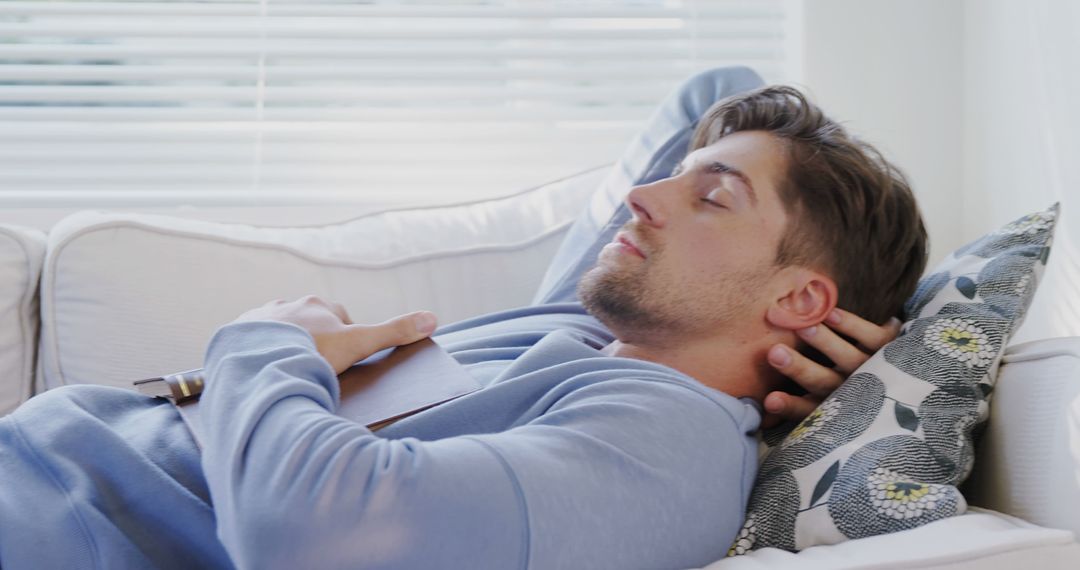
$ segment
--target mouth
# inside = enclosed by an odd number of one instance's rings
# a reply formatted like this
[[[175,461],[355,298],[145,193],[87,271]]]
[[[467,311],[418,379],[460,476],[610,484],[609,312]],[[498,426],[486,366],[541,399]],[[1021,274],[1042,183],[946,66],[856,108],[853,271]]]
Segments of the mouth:
[[[633,253],[644,259],[646,257],[640,248],[635,245],[629,238],[627,234],[621,232],[616,235],[615,241],[629,249]]]

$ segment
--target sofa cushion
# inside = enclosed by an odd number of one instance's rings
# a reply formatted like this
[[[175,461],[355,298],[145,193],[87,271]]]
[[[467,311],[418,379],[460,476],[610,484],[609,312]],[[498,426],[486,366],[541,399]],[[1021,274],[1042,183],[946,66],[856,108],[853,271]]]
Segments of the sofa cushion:
[[[1070,532],[1041,527],[1007,515],[973,507],[966,514],[941,520],[916,528],[895,533],[853,540],[834,545],[818,546],[795,553],[775,548],[760,549],[744,556],[726,558],[707,566],[705,570],[849,570],[875,568],[881,569],[928,570],[1013,570],[1038,560],[1038,570],[1066,570],[1075,568],[1080,549]]]
[[[975,429],[987,418],[989,401],[1003,348],[1023,317],[1048,257],[1057,211],[1057,205],[1046,211],[1026,216],[954,252],[920,282],[916,292],[904,307],[907,317],[899,337],[878,351],[768,454],[759,470],[748,507],[746,523],[731,551],[735,555],[763,547],[776,547],[792,551],[908,529],[965,512],[967,505],[957,486],[972,472]]]
[[[205,344],[215,328],[249,309],[274,299],[316,294],[343,303],[356,322],[375,322],[416,309],[432,309],[444,323],[487,312],[528,304],[535,285],[565,232],[599,182],[606,167],[506,197],[465,204],[381,212],[334,225],[287,228],[218,223],[139,214],[83,212],[62,220],[52,229],[42,280],[41,390],[73,383],[94,383],[130,387],[133,380],[201,366]]]
[[[38,284],[45,251],[46,236],[42,231],[11,225],[0,225],[0,415],[11,411],[30,395],[35,366],[35,352],[39,325],[38,310]]]
[[[1011,514],[1044,526],[1071,530],[1080,537],[1080,391],[1080,336],[1036,341],[1013,346],[1005,354],[991,405],[991,420],[979,443],[974,474],[963,490],[971,503]]]

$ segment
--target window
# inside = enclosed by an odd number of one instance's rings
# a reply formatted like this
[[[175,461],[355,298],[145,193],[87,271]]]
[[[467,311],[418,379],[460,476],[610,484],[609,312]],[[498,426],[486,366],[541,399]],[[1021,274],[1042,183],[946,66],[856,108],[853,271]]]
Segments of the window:
[[[383,1],[308,0],[156,1],[0,1],[0,207],[66,206],[271,205],[355,202],[447,202],[508,193],[612,161],[663,96],[683,78],[703,68],[746,63],[774,82],[785,78],[785,4],[780,0],[647,0],[627,1],[531,0]]]

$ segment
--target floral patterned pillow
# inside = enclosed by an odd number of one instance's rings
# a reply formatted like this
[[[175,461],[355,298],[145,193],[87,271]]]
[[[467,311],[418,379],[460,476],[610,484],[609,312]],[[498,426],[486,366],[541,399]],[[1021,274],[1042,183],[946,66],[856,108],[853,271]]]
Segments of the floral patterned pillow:
[[[987,418],[988,406],[1003,349],[1022,319],[1047,261],[1058,205],[1022,218],[957,250],[923,279],[905,307],[907,318],[899,337],[877,353],[765,456],[749,502],[746,521],[728,555],[736,555],[767,546],[791,551],[907,529],[965,512],[967,504],[957,487],[971,472],[975,431]]]

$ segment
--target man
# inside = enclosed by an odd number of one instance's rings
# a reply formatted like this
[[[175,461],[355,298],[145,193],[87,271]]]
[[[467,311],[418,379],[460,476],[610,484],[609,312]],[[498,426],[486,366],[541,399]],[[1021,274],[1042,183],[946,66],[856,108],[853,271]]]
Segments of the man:
[[[435,316],[421,311],[371,327],[353,324],[342,306],[311,297],[290,303],[279,301],[250,311],[215,333],[206,353],[207,386],[200,405],[202,454],[172,406],[126,391],[97,387],[62,388],[36,397],[0,423],[0,564],[6,567],[477,568],[648,568],[701,566],[722,556],[739,528],[756,467],[757,402],[797,418],[894,334],[895,324],[876,325],[899,313],[925,263],[925,233],[910,191],[897,172],[869,148],[853,140],[792,89],[768,88],[728,99],[706,113],[689,154],[671,178],[636,188],[625,199],[634,216],[580,282],[580,302],[540,305],[479,317],[439,329],[436,339],[486,387],[481,390],[392,424],[376,433],[333,414],[338,398],[336,374],[384,347],[410,343],[433,333]],[[814,364],[792,349],[813,346],[836,363],[836,371]],[[778,392],[786,373],[810,391],[806,399]],[[837,305],[870,317],[866,322]]]

